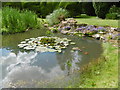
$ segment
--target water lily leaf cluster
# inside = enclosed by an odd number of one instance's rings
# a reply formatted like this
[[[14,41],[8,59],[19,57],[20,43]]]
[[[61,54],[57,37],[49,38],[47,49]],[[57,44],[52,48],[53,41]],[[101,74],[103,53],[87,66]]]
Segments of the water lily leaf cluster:
[[[34,38],[26,39],[19,44],[18,47],[26,50],[34,50],[42,52],[61,52],[63,48],[64,49],[67,48],[67,47],[70,43],[72,41],[66,38],[52,37],[43,36],[41,37]]]

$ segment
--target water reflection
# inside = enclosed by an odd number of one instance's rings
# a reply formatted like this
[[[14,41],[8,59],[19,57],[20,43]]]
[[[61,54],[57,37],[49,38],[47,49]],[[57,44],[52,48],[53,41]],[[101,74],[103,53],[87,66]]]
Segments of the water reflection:
[[[68,36],[59,34],[54,36],[62,37],[66,37],[69,39],[70,39],[76,43],[76,45],[71,45],[61,53],[56,53],[58,52],[51,53],[49,52],[43,53],[32,51],[30,51],[28,52],[18,48],[17,45],[23,40],[27,38],[36,37],[40,36],[45,35],[45,32],[41,33],[40,30],[33,30],[25,33],[21,33],[10,35],[3,35],[3,41],[2,39],[3,44],[1,47],[0,52],[2,52],[0,63],[0,66],[2,66],[2,74],[3,78],[2,79],[4,86],[5,87],[14,86],[14,85],[18,87],[36,87],[36,83],[39,81],[43,82],[47,80],[53,80],[57,78],[57,77],[66,76],[68,72],[72,72],[76,69],[80,69],[81,66],[86,64],[92,60],[97,58],[101,55],[102,51],[101,43],[98,41],[93,39],[85,38],[81,38],[74,36]],[[71,52],[71,49],[74,47],[79,47],[83,52],[76,51],[75,52]],[[68,62],[69,60],[71,64],[71,66],[69,69],[66,63]],[[90,53],[87,55],[84,54],[84,52],[86,52]]]
[[[3,69],[2,75],[3,77],[3,83],[7,88],[6,84],[10,84],[10,82],[14,83],[15,84],[20,80],[27,82],[31,82],[32,80],[39,81],[48,80],[58,77],[59,75],[63,75],[65,72],[60,69],[59,64],[58,65],[55,58],[50,52],[50,54],[44,53],[40,54],[40,53],[31,52],[28,54],[29,53],[24,53],[18,52],[20,53],[16,56],[14,53],[10,53],[6,58],[6,56],[2,56],[1,60]],[[50,58],[51,56],[52,55],[53,58]],[[45,58],[46,56],[47,54],[47,58]]]

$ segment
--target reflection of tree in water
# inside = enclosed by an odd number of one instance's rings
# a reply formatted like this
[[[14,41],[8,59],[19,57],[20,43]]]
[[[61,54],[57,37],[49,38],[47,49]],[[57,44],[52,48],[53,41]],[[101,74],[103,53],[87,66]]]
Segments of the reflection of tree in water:
[[[58,52],[56,56],[56,57],[58,61],[58,63],[63,71],[64,69],[65,71],[65,65],[68,60],[72,60],[72,56],[70,51],[70,47],[67,48],[67,49],[62,52],[64,53],[59,54]]]
[[[71,69],[80,68],[81,66],[86,64],[90,62],[92,60],[96,60],[94,59],[99,58],[102,52],[102,47],[100,42],[96,40],[92,39],[87,39],[89,38],[85,39],[86,38],[81,39],[74,37],[70,39],[72,39],[77,44],[73,46],[71,45],[67,48],[63,54],[57,54],[57,59],[60,66],[62,70],[65,70],[66,66],[65,68],[65,63],[67,63],[67,61],[70,61],[72,65],[71,68]],[[71,52],[72,47],[80,47],[78,48],[82,49],[82,52],[79,51]],[[88,52],[88,55],[83,54],[86,52]],[[81,48],[84,47],[86,48]]]

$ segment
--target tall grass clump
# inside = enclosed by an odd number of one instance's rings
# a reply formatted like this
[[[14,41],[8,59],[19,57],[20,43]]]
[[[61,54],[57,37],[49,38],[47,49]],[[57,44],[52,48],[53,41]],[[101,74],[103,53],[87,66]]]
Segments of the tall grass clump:
[[[60,17],[66,18],[68,15],[68,11],[64,9],[60,8],[61,9],[54,10],[51,14],[46,16],[46,19],[49,24],[52,25],[56,24],[60,22]]]
[[[18,10],[19,9],[14,9],[10,7],[3,7],[2,12],[2,27],[1,32],[4,33],[14,33],[26,31],[28,29],[36,28],[37,26],[37,22],[38,24],[37,20],[37,16],[34,12],[26,10],[22,11]]]

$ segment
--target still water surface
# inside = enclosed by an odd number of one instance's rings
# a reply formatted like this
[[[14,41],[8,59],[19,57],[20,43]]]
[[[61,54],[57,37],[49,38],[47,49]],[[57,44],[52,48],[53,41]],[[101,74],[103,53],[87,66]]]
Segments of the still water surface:
[[[25,39],[29,38],[33,38],[46,35],[45,32],[46,31],[43,27],[43,29],[37,30],[31,30],[27,32],[23,33],[14,34],[10,35],[3,35],[2,38],[2,46],[0,46],[0,52],[2,52],[0,61],[0,69],[2,69],[2,77],[1,81],[3,85],[1,86],[6,87],[12,86],[23,87],[40,87],[36,85],[39,82],[51,81],[56,79],[57,81],[57,78],[67,76],[69,72],[70,73],[75,71],[73,70],[77,70],[80,69],[83,65],[87,64],[92,60],[94,60],[101,56],[102,50],[101,43],[100,41],[89,38],[81,38],[76,36],[72,36],[57,34],[52,36],[65,37],[69,39],[70,39],[76,43],[76,45],[69,45],[62,53],[52,52],[47,52],[43,53],[32,51],[28,52],[18,48],[18,44]],[[83,50],[83,52],[75,51],[76,52],[71,52],[71,49],[74,47],[78,47]],[[68,60],[71,62],[72,66],[70,67],[66,64]],[[88,52],[89,53],[88,55],[84,55],[84,52]]]

